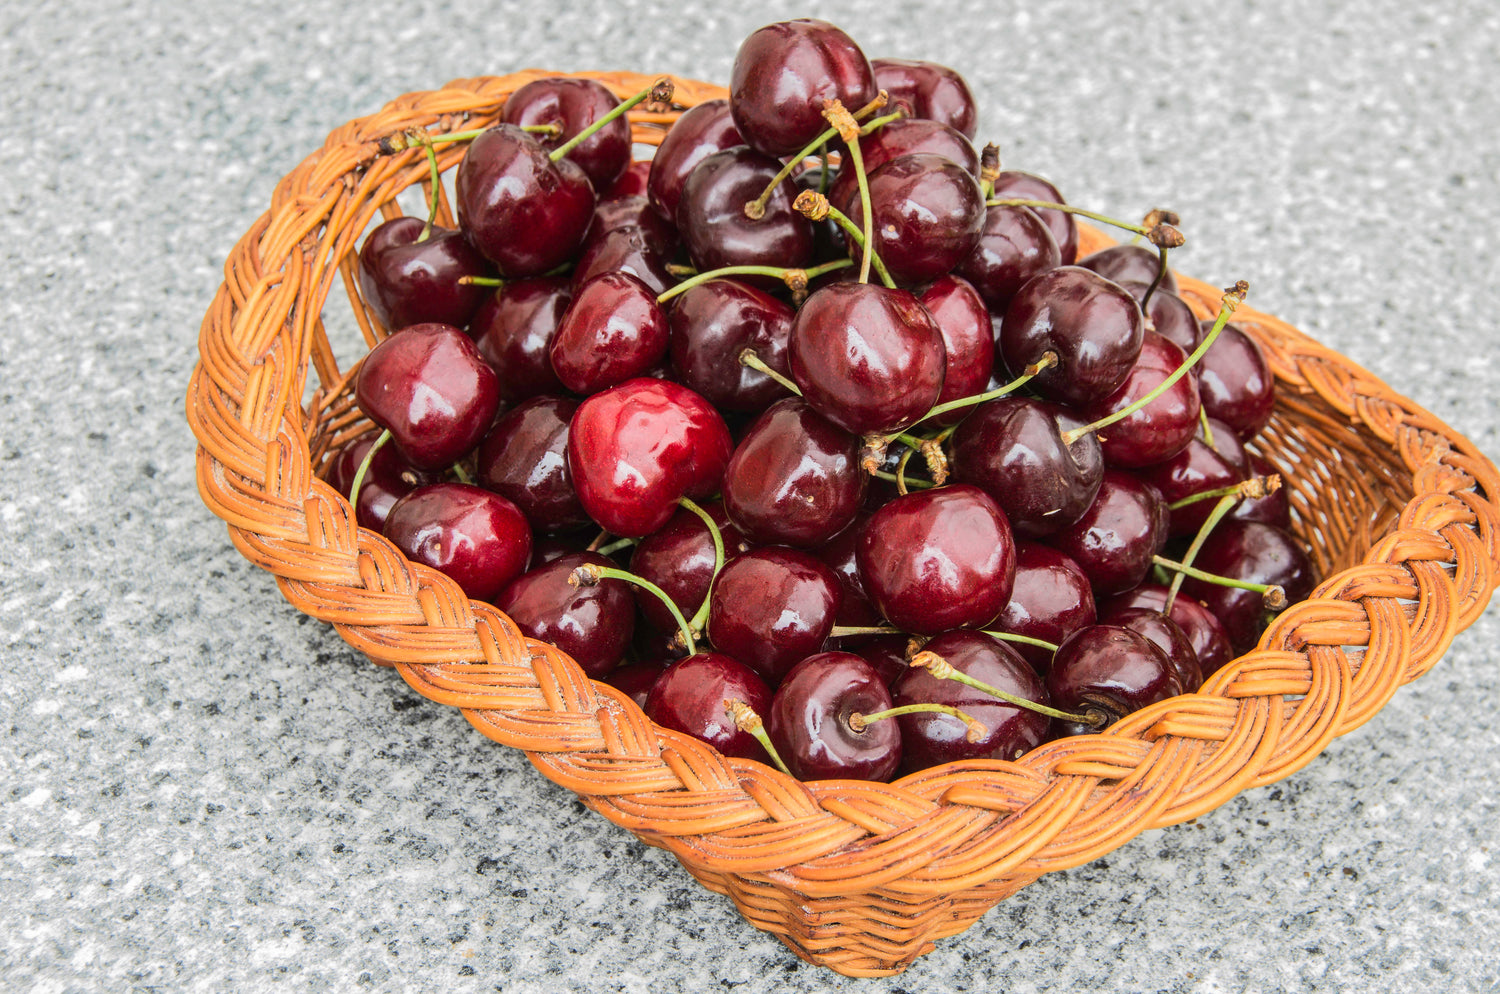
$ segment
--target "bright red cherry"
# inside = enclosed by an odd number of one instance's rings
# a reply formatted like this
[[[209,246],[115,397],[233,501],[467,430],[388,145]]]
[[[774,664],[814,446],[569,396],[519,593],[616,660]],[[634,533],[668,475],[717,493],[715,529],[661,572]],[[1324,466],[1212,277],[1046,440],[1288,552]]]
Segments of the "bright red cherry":
[[[762,716],[769,710],[772,694],[764,681],[742,662],[718,652],[702,652],[669,666],[652,687],[643,710],[658,725],[696,737],[712,746],[723,755],[769,762],[769,756],[753,736],[739,728],[726,709],[725,701],[741,701]]]
[[[588,677],[599,678],[617,666],[632,641],[635,604],[630,585],[619,579],[604,579],[593,585],[571,585],[568,580],[576,568],[586,564],[614,568],[614,562],[595,553],[583,552],[564,556],[518,577],[505,586],[495,600],[495,606],[510,616],[525,635],[550,644],[571,656]]]
[[[896,771],[901,755],[899,726],[892,720],[878,720],[856,731],[849,722],[854,714],[872,715],[892,708],[892,698],[883,679],[873,667],[861,657],[845,652],[824,652],[804,658],[787,675],[775,695],[765,719],[766,731],[792,775],[803,781],[835,779],[887,780]]]
[[[550,347],[549,354],[554,372],[564,387],[578,394],[595,393],[644,374],[663,359],[668,345],[668,319],[656,299],[656,294],[635,276],[616,271],[597,276],[579,287]]]
[[[416,490],[397,501],[386,519],[384,534],[410,559],[441,571],[461,587],[466,596],[475,600],[492,601],[505,585],[525,570],[531,557],[532,534],[522,512],[503,497],[474,486],[457,483],[438,483]]]
[[[994,364],[994,341],[990,317],[982,298],[971,284],[960,277],[949,274],[938,278],[921,294],[920,301],[940,331],[945,346],[945,371],[938,404],[978,394],[985,390]],[[932,420],[934,424],[954,425],[970,411],[960,408]]]
[[[833,626],[841,594],[839,581],[829,568],[808,553],[780,547],[763,547],[737,556],[725,566],[714,583],[706,631],[715,648],[743,661],[774,686],[798,661],[821,649]]]
[[[493,268],[458,232],[437,226],[429,227],[420,217],[398,217],[382,223],[370,233],[359,253],[359,281],[361,295],[379,320],[392,332],[414,324],[433,322],[465,327],[489,292],[486,288],[459,282],[465,276],[492,276]]]
[[[838,99],[851,113],[875,98],[877,91],[872,65],[848,35],[827,21],[800,19],[770,24],[751,33],[740,45],[730,75],[730,111],[737,128],[750,145],[766,155],[780,157],[801,150],[829,126],[822,114],[825,101]]]

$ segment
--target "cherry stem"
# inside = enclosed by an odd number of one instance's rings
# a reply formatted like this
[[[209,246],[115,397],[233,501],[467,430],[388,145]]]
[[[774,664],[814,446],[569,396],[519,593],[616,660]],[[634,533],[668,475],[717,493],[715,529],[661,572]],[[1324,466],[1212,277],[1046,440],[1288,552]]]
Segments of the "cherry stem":
[[[1224,517],[1241,499],[1241,495],[1237,492],[1221,496],[1198,531],[1182,559],[1182,566],[1191,567],[1205,542],[1214,529]],[[1175,572],[1161,614],[1169,615],[1186,576],[1185,572]]]
[[[767,376],[797,396],[802,396],[802,392],[794,382],[772,368],[759,358],[753,349],[745,348],[739,355],[739,362],[743,365],[756,370]]]
[[[876,478],[899,484],[902,482],[896,474],[876,469],[867,469],[868,474]],[[908,487],[922,490],[935,488],[937,484],[919,479],[905,481]]]
[[[1168,505],[1170,510],[1177,510],[1205,500],[1234,495],[1250,499],[1258,499],[1266,497],[1280,489],[1281,481],[1279,474],[1271,474],[1264,477],[1253,477],[1230,486],[1203,491],[1189,495]]]
[[[831,170],[829,149],[826,140],[820,144],[819,151],[820,164],[819,193],[826,195],[830,185],[829,175]]]
[[[636,538],[620,538],[615,541],[602,546],[595,550],[600,556],[609,556],[624,549],[638,544],[640,540]]]
[[[819,154],[822,162],[823,178],[820,184],[820,192],[826,192],[826,179],[828,171],[827,141],[840,136],[839,128],[831,127],[821,133],[799,152],[788,159],[785,164],[756,199],[745,203],[743,210],[746,217],[756,221],[763,217],[769,200],[781,183],[785,181],[799,165],[812,155]],[[882,89],[876,97],[853,114],[854,119],[858,120],[868,116],[885,105],[888,100],[887,94]],[[869,123],[870,131],[900,115],[895,114]]]
[[[697,649],[691,628],[674,601],[659,586],[644,578],[624,570],[590,564],[583,564],[574,569],[569,577],[569,584],[575,586],[593,586],[605,579],[618,579],[642,588],[653,594],[666,605],[678,625],[685,647],[690,655],[696,654]]]
[[[1249,286],[1245,281],[1239,281],[1235,287],[1227,288],[1221,300],[1221,308],[1213,327],[1196,348],[1177,369],[1170,374],[1155,388],[1136,401],[1117,411],[1092,423],[1062,434],[1062,441],[1070,446],[1080,438],[1125,419],[1148,405],[1174,386],[1201,358],[1209,349],[1228,323],[1229,319],[1244,298]]]
[[[1209,419],[1205,408],[1200,403],[1200,412],[1199,416],[1200,424],[1204,437],[1205,444],[1211,449],[1218,453],[1218,449],[1215,443],[1213,431],[1209,423]]]
[[[1080,715],[1062,711],[1015,695],[977,679],[956,669],[942,657],[928,650],[923,650],[912,657],[908,665],[915,668],[926,668],[935,678],[951,680],[966,685],[1014,705],[1054,718],[1086,724],[1097,727],[1103,724],[1103,717],[1092,713]]]
[[[932,703],[916,703],[894,707],[883,711],[867,715],[856,712],[851,713],[846,721],[854,732],[862,732],[871,724],[877,721],[913,713],[943,713],[956,717],[966,725],[966,740],[974,744],[980,741],[989,733],[987,727],[981,722],[956,707]]]
[[[913,424],[918,424],[950,412],[1001,398],[1017,390],[1043,371],[1059,365],[1059,356],[1049,349],[1036,362],[1024,368],[1022,375],[991,391],[953,400],[935,406]],[[953,428],[949,428],[934,441],[940,442],[952,434]],[[886,441],[904,440],[901,433],[884,437]]]
[[[460,285],[465,285],[500,288],[504,286],[505,282],[502,278],[470,275],[466,275],[458,278],[456,282]]]
[[[621,102],[617,106],[548,154],[551,161],[557,162],[598,131],[636,106],[648,100],[660,105],[669,105],[672,99],[674,87],[671,78],[663,76],[658,78],[646,89]]]
[[[1159,262],[1157,271],[1151,283],[1148,287],[1140,302],[1140,307],[1143,314],[1146,312],[1152,297],[1166,277],[1168,270],[1168,244],[1158,244]]]
[[[467,471],[461,463],[454,463],[451,468],[453,472],[460,482],[469,485],[473,485],[473,481]]]
[[[911,457],[915,449],[909,445],[902,454],[898,462],[895,475],[897,489],[899,496],[905,496],[909,493],[905,475],[907,467]]]
[[[1040,639],[1013,633],[1009,633],[990,630],[982,630],[982,633],[998,640],[1025,644],[1038,647],[1054,653],[1059,649],[1057,645]]]
[[[430,192],[428,216],[423,228],[415,242],[419,243],[425,242],[430,237],[437,211],[441,189],[441,177],[435,148],[431,142],[426,142],[425,146],[426,156],[428,160],[430,173]]]
[[[715,557],[713,573],[710,582],[709,589],[705,594],[703,601],[690,622],[691,627],[696,631],[701,631],[706,623],[710,608],[713,581],[723,568],[725,560],[725,550],[721,533],[711,515],[699,505],[688,497],[679,498],[679,505],[697,516],[707,528],[713,544]]]
[[[556,137],[562,133],[562,125],[555,123],[542,124],[524,125],[519,126],[521,130],[533,134],[543,135],[547,137]]]
[[[899,629],[885,626],[833,626],[828,637],[833,638],[853,636],[876,635],[906,634]]]
[[[668,263],[665,266],[666,271],[671,275],[680,279],[685,279],[696,276],[700,272],[693,266],[688,264]]]
[[[696,274],[658,295],[657,302],[661,304],[697,286],[718,278],[742,275],[769,276],[789,282],[794,279],[803,283],[833,271],[853,265],[852,259],[837,259],[808,269],[803,269],[756,265],[730,266]]]
[[[1170,571],[1174,571],[1202,581],[1217,585],[1248,590],[1262,594],[1266,607],[1271,610],[1279,610],[1287,604],[1284,588],[1274,584],[1263,584],[1240,580],[1209,573],[1158,555],[1153,557],[1153,563]]]
[[[727,713],[739,729],[753,736],[764,748],[777,767],[790,776],[791,772],[780,756],[765,730],[763,720],[749,705],[739,700],[727,699],[723,702]]]
[[[384,429],[367,452],[357,470],[351,485],[349,499],[350,504],[357,514],[359,492],[377,451],[392,438],[392,432],[388,429]]]
[[[980,177],[982,194],[987,201],[994,196],[994,186],[1001,173],[999,146],[991,141],[983,148],[980,158]]]
[[[868,246],[865,234],[853,221],[831,204],[823,193],[804,189],[793,202],[793,208],[812,221],[833,220],[861,250],[864,259],[873,261],[877,274],[888,288],[895,289],[895,284],[879,256],[868,251]],[[868,282],[866,271],[866,277],[862,282]],[[864,265],[868,269],[868,260]]]
[[[1036,209],[1051,209],[1081,216],[1147,237],[1151,231],[1143,226],[1126,222],[1084,209],[1062,203],[1021,198],[987,199],[986,207],[1026,207]]]

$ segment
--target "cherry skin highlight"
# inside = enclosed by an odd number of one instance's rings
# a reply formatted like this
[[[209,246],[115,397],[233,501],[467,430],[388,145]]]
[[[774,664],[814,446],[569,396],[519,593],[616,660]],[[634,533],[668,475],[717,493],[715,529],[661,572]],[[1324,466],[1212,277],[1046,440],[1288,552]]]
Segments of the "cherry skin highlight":
[[[506,584],[527,569],[532,547],[532,533],[521,511],[501,496],[470,485],[455,483],[437,483],[414,491],[398,500],[387,516],[384,534],[411,560],[441,571],[456,583],[470,599],[491,602]]]
[[[774,686],[798,661],[821,649],[833,626],[841,594],[839,581],[828,567],[808,553],[777,547],[762,547],[738,556],[726,565],[713,585],[706,632],[714,647],[743,661]]]

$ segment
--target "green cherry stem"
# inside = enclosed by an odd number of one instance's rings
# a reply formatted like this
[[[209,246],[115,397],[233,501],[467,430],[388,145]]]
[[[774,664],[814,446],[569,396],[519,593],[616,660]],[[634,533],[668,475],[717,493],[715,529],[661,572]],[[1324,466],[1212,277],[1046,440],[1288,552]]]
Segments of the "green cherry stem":
[[[1186,359],[1183,364],[1166,377],[1158,386],[1133,403],[1088,425],[1066,432],[1061,436],[1064,443],[1070,446],[1080,438],[1118,422],[1140,410],[1163,394],[1178,382],[1201,358],[1213,344],[1246,294],[1249,285],[1244,281],[1239,281],[1235,286],[1227,289],[1221,299],[1221,308],[1213,327],[1197,347]]]
[[[441,189],[441,180],[439,166],[435,148],[431,142],[424,143],[426,155],[429,165],[430,179],[430,193],[428,215],[426,222],[415,242],[419,243],[429,240],[437,211]]]
[[[1058,645],[1039,639],[1022,635],[991,630],[982,630],[982,633],[998,640],[1035,646],[1054,653],[1058,650]]]
[[[1221,496],[1203,523],[1184,555],[1181,564],[1190,568],[1211,533],[1228,512],[1241,500],[1241,496],[1237,492]],[[1179,571],[1173,577],[1162,611],[1162,615],[1169,615],[1186,575]]]
[[[605,579],[617,579],[641,587],[654,595],[666,605],[678,625],[685,647],[690,655],[696,654],[697,649],[692,630],[674,601],[659,586],[644,578],[624,570],[584,563],[573,570],[568,581],[571,586],[593,586]]]
[[[915,422],[911,427],[947,413],[1001,398],[1019,389],[1041,372],[1058,364],[1059,359],[1056,353],[1049,350],[1035,363],[1025,367],[1021,376],[991,391],[956,399],[935,406]],[[904,431],[890,435],[867,438],[867,445],[877,440],[887,445],[893,441],[901,441],[909,446],[921,447],[924,440],[913,442]],[[939,444],[953,433],[954,428],[948,428],[935,439],[924,441]]]
[[[1205,444],[1211,449],[1218,453],[1218,449],[1214,439],[1213,431],[1210,425],[1206,409],[1200,405],[1200,413],[1199,417],[1200,423],[1204,437]]]
[[[830,203],[825,195],[817,191],[805,190],[793,202],[794,209],[813,221],[832,219],[860,249],[865,260],[862,264],[866,278],[861,282],[868,282],[868,266],[872,260],[877,274],[888,288],[895,289],[895,284],[879,255],[868,250],[865,234],[854,222]]]
[[[467,285],[499,288],[504,286],[505,280],[495,277],[490,277],[470,275],[466,275],[458,278],[457,283],[460,285]]]
[[[1206,572],[1173,560],[1158,555],[1153,557],[1153,562],[1169,571],[1185,574],[1189,577],[1213,584],[1247,590],[1261,594],[1267,608],[1271,610],[1279,610],[1287,604],[1284,588],[1274,584],[1263,584],[1239,580]]]
[[[748,704],[738,700],[725,700],[724,705],[727,713],[739,729],[754,737],[763,747],[779,769],[789,775],[793,775],[780,756],[765,730],[763,720]]]
[[[917,713],[942,713],[952,715],[964,723],[966,727],[966,739],[972,743],[981,741],[989,731],[984,724],[956,707],[931,703],[916,703],[895,707],[868,715],[857,712],[852,712],[847,720],[849,727],[856,732],[862,732],[873,722],[906,714]]]
[[[806,159],[816,154],[820,154],[825,184],[828,170],[828,157],[827,142],[841,134],[836,127],[830,127],[821,133],[800,151],[787,159],[785,165],[772,179],[759,197],[745,203],[743,210],[746,217],[752,220],[760,220],[764,215],[766,206],[774,192],[792,173]],[[888,99],[885,91],[880,91],[875,98],[853,114],[855,120],[863,119],[885,105]],[[869,123],[868,127],[873,130],[901,114],[893,114]],[[826,186],[819,191],[826,192]]]
[[[836,638],[853,636],[876,635],[907,634],[898,629],[886,626],[834,626],[829,633],[829,638]]]
[[[704,524],[708,530],[713,544],[715,557],[712,577],[716,578],[722,570],[725,562],[725,548],[720,530],[708,512],[691,499],[684,496],[679,499],[679,505],[697,516]],[[694,631],[702,631],[708,618],[712,596],[712,578],[709,587],[700,606],[689,623]]]
[[[913,447],[907,446],[898,460],[895,474],[897,491],[900,496],[906,496],[909,492],[906,479],[906,470],[912,455],[916,451]]]
[[[563,144],[550,152],[549,157],[553,162],[557,162],[598,131],[636,106],[648,100],[661,105],[670,105],[674,88],[672,81],[669,77],[663,76],[658,78],[646,89],[628,98]]]
[[[472,478],[461,463],[454,463],[451,468],[453,472],[460,482],[467,485],[473,485]]]
[[[899,484],[902,482],[896,474],[877,469],[866,469],[869,476]],[[920,479],[905,480],[905,485],[909,488],[922,490],[935,488],[938,484]]]
[[[360,490],[377,451],[393,438],[390,429],[384,429],[377,438],[359,465],[351,485],[349,497],[350,506],[354,509],[357,515],[357,502]]]
[[[834,260],[808,269],[803,269],[758,265],[730,266],[704,272],[696,272],[682,282],[666,290],[658,296],[657,303],[662,304],[695,287],[718,278],[745,275],[767,276],[780,279],[792,286],[793,280],[805,286],[806,282],[833,271],[853,265],[853,260],[847,258]]]
[[[1280,489],[1281,481],[1279,474],[1271,474],[1265,477],[1253,477],[1233,485],[1195,493],[1169,504],[1169,510],[1177,510],[1205,500],[1219,498],[1232,495],[1252,499],[1258,499],[1266,497]]]
[[[1092,713],[1081,715],[1063,711],[1017,696],[986,683],[956,669],[942,657],[928,650],[923,650],[912,657],[908,665],[914,668],[926,668],[935,678],[951,680],[966,685],[1011,704],[1054,718],[1097,726],[1103,723],[1101,716]]]
[[[738,359],[741,364],[764,374],[795,395],[799,397],[803,394],[794,382],[772,368],[759,358],[753,349],[745,348],[739,355]]]
[[[1024,207],[1056,210],[1077,215],[1144,236],[1148,236],[1151,232],[1146,227],[1126,222],[1098,213],[1062,203],[1021,198],[987,199],[986,207]]]
[[[619,538],[615,541],[602,546],[595,551],[602,556],[609,556],[624,549],[636,545],[640,540],[636,538],[627,538]]]

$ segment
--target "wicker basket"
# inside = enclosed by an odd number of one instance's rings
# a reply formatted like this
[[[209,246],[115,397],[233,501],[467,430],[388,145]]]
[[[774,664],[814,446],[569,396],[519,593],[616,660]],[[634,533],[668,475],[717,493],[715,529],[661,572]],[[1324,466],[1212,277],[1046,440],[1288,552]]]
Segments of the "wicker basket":
[[[655,726],[621,692],[591,681],[560,651],[527,639],[493,606],[468,601],[447,577],[409,561],[380,535],[357,528],[349,504],[318,477],[334,445],[370,428],[352,404],[351,373],[337,364],[321,318],[326,297],[341,279],[369,344],[386,334],[360,303],[355,272],[357,243],[376,216],[397,214],[396,194],[430,175],[421,150],[392,151],[380,140],[415,127],[445,132],[492,125],[508,94],[544,72],[458,81],[438,91],[406,95],[373,115],[344,125],[275,188],[270,209],[235,246],[201,330],[200,357],[187,397],[201,494],[247,559],[274,573],[284,595],[301,611],[334,624],[350,645],[398,673],[427,698],[458,707],[486,737],[525,750],[536,767],[605,817],[674,854],[705,887],[730,897],[753,925],[776,934],[800,956],[851,976],[890,975],[1044,872],[1086,863],[1149,829],[1192,819],[1247,789],[1284,778],[1378,711],[1400,685],[1422,675],[1484,608],[1499,573],[1495,468],[1471,443],[1361,369],[1276,319],[1242,308],[1236,318],[1263,346],[1281,387],[1275,418],[1254,449],[1287,474],[1297,529],[1326,582],[1276,620],[1255,651],[1230,663],[1196,693],[1148,707],[1103,734],[1050,742],[1015,762],[969,761],[932,769],[895,783],[799,782],[757,763],[725,758],[696,740]],[[636,141],[656,144],[677,114],[633,114]],[[1184,279],[1182,292],[1202,317],[1216,307],[1217,291]],[[723,94],[713,86],[679,80],[676,99],[682,108]],[[622,96],[645,87],[649,76],[591,73]],[[462,145],[438,151],[444,170],[460,161]],[[1082,253],[1107,243],[1097,232],[1084,231]],[[321,383],[304,402],[309,364]]]

